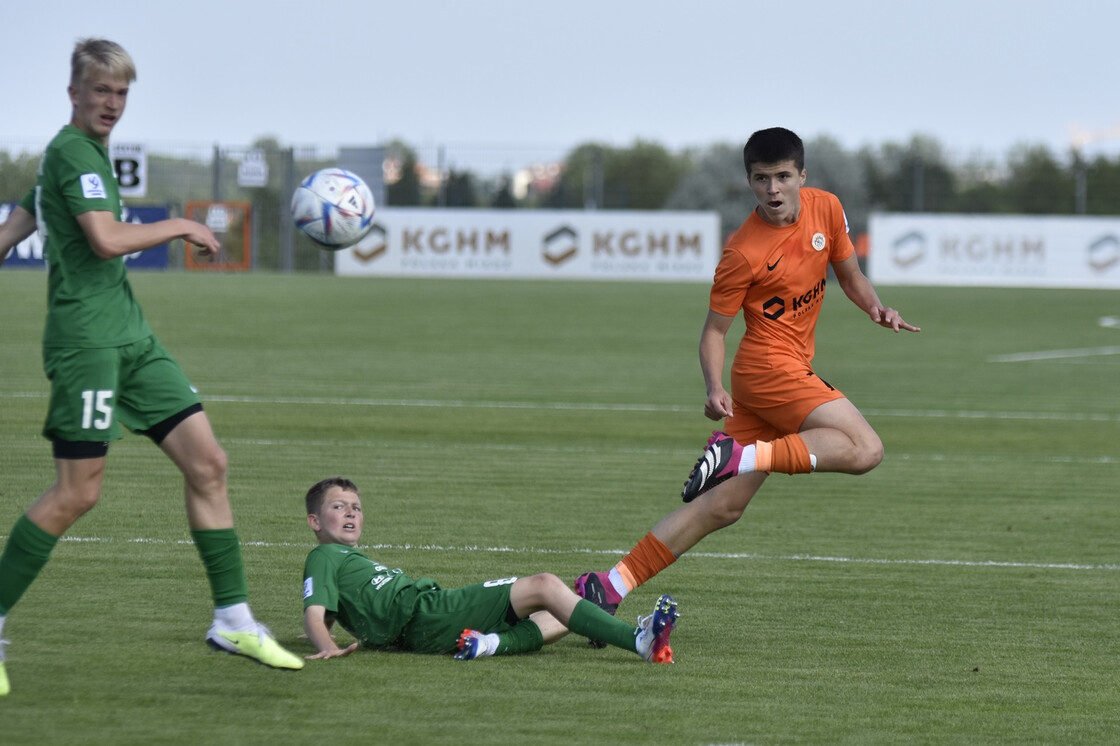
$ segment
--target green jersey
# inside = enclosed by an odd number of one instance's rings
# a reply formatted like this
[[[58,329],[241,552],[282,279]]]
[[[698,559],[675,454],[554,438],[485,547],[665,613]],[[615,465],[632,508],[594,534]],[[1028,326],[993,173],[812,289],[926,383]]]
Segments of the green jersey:
[[[148,337],[152,333],[134,296],[126,275],[123,258],[101,259],[93,250],[75,216],[92,211],[110,211],[119,222],[122,209],[118,186],[106,147],[80,129],[67,124],[50,142],[41,160],[35,188],[20,204],[35,216],[48,264],[48,307],[43,342],[45,348],[103,348],[124,346]]]
[[[328,619],[337,620],[344,629],[367,647],[387,647],[398,641],[405,627],[412,620],[419,592],[439,588],[432,579],[413,580],[398,569],[391,569],[366,557],[356,548],[339,544],[321,544],[311,551],[305,561],[303,599],[304,607],[325,606]]]

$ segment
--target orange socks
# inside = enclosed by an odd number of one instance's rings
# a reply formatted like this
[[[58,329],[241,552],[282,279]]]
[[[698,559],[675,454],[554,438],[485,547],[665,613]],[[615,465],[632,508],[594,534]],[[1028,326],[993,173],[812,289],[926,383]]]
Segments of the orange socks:
[[[793,434],[768,442],[756,441],[755,471],[778,472],[792,474],[809,473],[813,471],[813,464],[808,449],[800,435]]]
[[[677,558],[669,548],[651,533],[647,533],[615,567],[612,573],[612,581],[617,585],[616,573],[628,590],[633,590],[675,562]],[[755,470],[769,472],[777,471],[789,474],[809,473],[814,470],[813,460],[803,439],[797,433],[768,442],[759,441],[755,443]]]
[[[619,574],[630,590],[638,587],[673,563],[677,558],[668,547],[651,533],[647,533],[637,544],[615,567]]]

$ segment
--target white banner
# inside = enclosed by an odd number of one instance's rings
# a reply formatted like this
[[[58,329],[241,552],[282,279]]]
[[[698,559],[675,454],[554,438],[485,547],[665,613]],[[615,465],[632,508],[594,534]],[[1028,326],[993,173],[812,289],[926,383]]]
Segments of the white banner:
[[[717,213],[673,212],[388,208],[377,211],[373,230],[357,245],[336,254],[335,271],[340,275],[418,276],[468,278],[531,278],[686,281],[711,282],[722,248]]]
[[[1120,288],[1120,218],[1092,217],[895,214],[875,214],[870,219],[869,275],[878,284],[1093,288]]]
[[[119,192],[122,197],[145,197],[147,193],[147,177],[148,165],[145,145],[140,143],[123,143],[111,142],[110,147],[110,157],[118,180]]]
[[[238,186],[243,187],[261,188],[267,186],[269,172],[266,157],[263,150],[256,149],[247,151],[244,155],[243,159],[238,166]]]

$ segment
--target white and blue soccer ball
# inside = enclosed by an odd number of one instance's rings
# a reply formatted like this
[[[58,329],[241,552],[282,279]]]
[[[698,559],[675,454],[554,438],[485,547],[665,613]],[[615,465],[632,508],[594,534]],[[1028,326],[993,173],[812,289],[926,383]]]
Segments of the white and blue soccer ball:
[[[368,233],[373,224],[375,209],[372,193],[364,181],[354,173],[340,168],[328,168],[311,173],[297,187],[291,200],[291,212],[296,227],[311,239],[327,249],[338,250],[355,244]]]

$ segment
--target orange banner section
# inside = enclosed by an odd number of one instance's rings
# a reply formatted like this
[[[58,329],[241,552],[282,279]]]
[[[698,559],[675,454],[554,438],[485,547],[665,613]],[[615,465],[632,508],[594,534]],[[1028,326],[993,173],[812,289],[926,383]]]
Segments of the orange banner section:
[[[188,244],[185,254],[185,267],[192,270],[229,271],[249,271],[252,266],[251,204],[246,202],[206,201],[191,201],[185,205],[185,217],[205,225],[214,233],[221,243],[221,253],[214,257],[199,257],[194,247]]]

